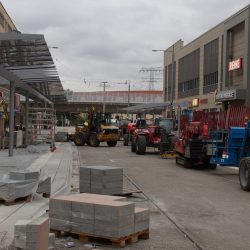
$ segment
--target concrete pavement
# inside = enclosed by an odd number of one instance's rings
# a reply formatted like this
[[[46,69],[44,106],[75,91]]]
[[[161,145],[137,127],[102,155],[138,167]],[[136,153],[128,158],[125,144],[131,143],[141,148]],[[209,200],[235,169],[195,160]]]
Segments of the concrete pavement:
[[[0,151],[0,172],[5,173],[14,169],[23,169],[38,170],[43,169],[47,175],[51,176],[52,184],[52,196],[69,193],[70,192],[72,161],[72,154],[73,152],[71,143],[56,143],[57,150],[52,153],[51,154],[49,144],[32,146],[30,149],[16,149],[14,153],[14,157],[8,158],[6,150]],[[28,203],[18,203],[15,205],[10,206],[0,205],[0,249],[6,249],[11,243],[13,239],[14,227],[15,222],[20,219],[27,219],[40,216],[45,213],[48,208],[48,199],[42,197],[41,195],[35,194],[32,201]]]
[[[227,168],[218,168],[217,170],[193,169],[186,169],[176,165],[174,160],[164,160],[152,152],[142,156],[131,153],[129,147],[125,147],[120,144],[116,147],[111,149],[101,144],[100,148],[82,147],[78,147],[81,160],[81,164],[87,165],[104,164],[123,167],[124,171],[128,178],[125,178],[128,185],[133,188],[137,187],[143,190],[144,195],[136,195],[136,198],[129,198],[139,204],[150,208],[151,214],[151,236],[149,241],[139,241],[138,243],[127,246],[126,249],[207,249],[211,250],[218,249],[234,249],[244,250],[250,248],[249,240],[250,220],[248,212],[250,208],[250,201],[249,192],[245,192],[240,189],[238,178],[238,170]],[[98,249],[110,249],[110,246],[98,245]]]

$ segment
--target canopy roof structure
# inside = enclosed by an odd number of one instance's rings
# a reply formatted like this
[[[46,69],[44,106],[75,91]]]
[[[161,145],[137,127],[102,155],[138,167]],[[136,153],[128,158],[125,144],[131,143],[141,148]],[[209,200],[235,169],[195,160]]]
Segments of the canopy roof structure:
[[[31,98],[34,99],[38,98],[49,102],[58,103],[62,103],[67,101],[64,93],[63,88],[47,44],[43,35],[31,34],[23,34],[15,32],[9,33],[0,33],[0,75],[10,81],[10,80],[15,82],[16,87],[15,91],[20,94],[24,94],[28,92]]]

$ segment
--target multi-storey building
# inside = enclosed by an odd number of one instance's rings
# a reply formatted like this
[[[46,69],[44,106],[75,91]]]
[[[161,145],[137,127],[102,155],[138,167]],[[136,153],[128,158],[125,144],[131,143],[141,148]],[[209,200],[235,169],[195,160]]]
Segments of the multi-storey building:
[[[0,3],[0,32],[10,32],[17,31],[17,29],[14,23],[8,14],[1,2]]]
[[[17,32],[17,29],[14,23],[8,14],[6,10],[0,1],[0,33],[11,32]],[[4,88],[0,87],[0,99],[4,96],[6,98],[7,98],[6,94],[8,91]],[[1,77],[0,79],[0,82],[4,81]]]
[[[243,9],[208,31],[188,44],[184,46],[183,41],[179,40],[174,44],[164,51],[164,101],[169,101],[186,108],[191,108],[207,110],[212,110],[227,106],[230,102],[231,105],[246,105],[250,106],[250,29],[250,4]]]

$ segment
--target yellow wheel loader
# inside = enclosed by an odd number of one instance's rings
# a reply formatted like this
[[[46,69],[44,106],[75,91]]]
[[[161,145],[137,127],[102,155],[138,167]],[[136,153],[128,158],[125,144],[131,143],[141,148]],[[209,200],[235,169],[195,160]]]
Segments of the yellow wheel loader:
[[[116,146],[118,139],[119,141],[119,136],[118,127],[111,125],[111,114],[105,113],[106,114],[102,113],[94,112],[96,111],[92,108],[90,112],[88,114],[88,121],[86,121],[83,125],[83,127],[76,126],[76,130],[74,136],[74,141],[75,145],[80,146],[82,146],[86,144],[94,147],[98,147],[101,141],[102,142],[107,142],[108,147],[112,147]]]

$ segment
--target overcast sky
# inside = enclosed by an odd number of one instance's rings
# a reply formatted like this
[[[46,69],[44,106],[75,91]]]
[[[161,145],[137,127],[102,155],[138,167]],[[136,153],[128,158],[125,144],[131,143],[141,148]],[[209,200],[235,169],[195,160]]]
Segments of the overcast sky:
[[[126,84],[118,84],[130,79],[132,89],[148,89],[146,81],[150,74],[140,72],[140,68],[163,66],[163,52],[154,53],[151,49],[166,49],[179,39],[184,40],[184,45],[247,5],[249,0],[169,0],[1,0],[3,4],[19,30],[23,33],[33,33],[44,34],[49,46],[55,46],[59,48],[51,50],[61,78],[64,88],[69,88],[75,91],[103,90],[99,86],[102,81],[110,82],[110,90],[119,89],[126,90]],[[160,89],[162,85],[161,75],[156,75],[155,89]]]

